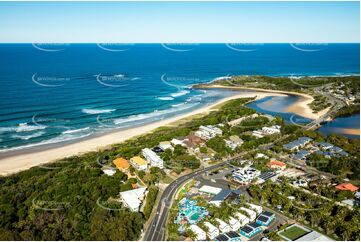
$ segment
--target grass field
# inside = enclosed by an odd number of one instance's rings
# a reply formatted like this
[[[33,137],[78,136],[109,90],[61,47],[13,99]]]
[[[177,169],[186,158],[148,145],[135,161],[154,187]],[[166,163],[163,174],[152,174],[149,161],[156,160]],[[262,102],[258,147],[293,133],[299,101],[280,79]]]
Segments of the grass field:
[[[293,226],[289,228],[279,234],[291,240],[295,240],[300,237],[308,233],[308,231],[306,231],[301,228],[297,226]]]

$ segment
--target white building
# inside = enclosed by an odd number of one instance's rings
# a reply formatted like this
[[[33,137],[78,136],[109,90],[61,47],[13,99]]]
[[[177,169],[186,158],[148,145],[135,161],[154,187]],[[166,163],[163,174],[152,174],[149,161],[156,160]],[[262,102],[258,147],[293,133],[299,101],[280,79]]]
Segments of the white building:
[[[202,230],[199,226],[193,224],[188,228],[197,236],[195,237],[196,241],[202,241],[206,240],[206,232]]]
[[[186,146],[182,140],[176,139],[174,138],[171,140],[171,144],[175,146],[178,145],[180,145],[184,147]]]
[[[277,125],[273,125],[275,126],[267,127],[262,127],[262,129],[260,130],[256,130],[252,132],[252,135],[258,138],[261,138],[265,136],[265,135],[269,135],[276,134],[280,133],[281,126]]]
[[[116,169],[115,169],[111,167],[106,167],[102,169],[103,173],[109,176],[113,176],[116,172]]]
[[[237,182],[243,185],[247,185],[250,183],[262,173],[258,170],[254,168],[247,166],[245,167],[244,167],[234,171],[232,174],[232,178]]]
[[[217,218],[215,219],[219,224],[218,228],[221,232],[222,233],[226,233],[231,231],[231,227],[225,222],[224,221]]]
[[[262,213],[263,210],[262,207],[254,204],[248,203],[248,204],[252,210],[254,210],[257,214],[258,216],[261,212]]]
[[[142,187],[142,188],[135,189],[122,192],[120,192],[120,199],[124,206],[129,208],[131,211],[135,212],[139,211],[139,209],[145,197],[146,187]]]
[[[242,226],[243,226],[249,223],[250,222],[249,218],[245,215],[238,212],[237,211],[234,215],[239,221],[241,225]]]
[[[222,189],[221,188],[205,185],[204,185],[199,189],[199,193],[200,192],[212,195],[216,195],[222,191]]]
[[[201,125],[199,129],[206,132],[210,133],[215,136],[218,135],[222,135],[223,133],[223,131],[217,127],[212,125],[209,125],[205,126]]]
[[[204,140],[208,140],[214,137],[214,136],[207,132],[200,130],[199,130],[194,133],[194,134]]]
[[[280,133],[281,131],[280,132],[281,126],[279,125],[273,125],[275,126],[267,127],[263,127],[262,130],[263,133],[266,134],[270,135]]]
[[[220,233],[219,229],[210,223],[208,222],[204,222],[204,224],[207,228],[208,229],[207,233],[208,237],[212,240],[220,234]]]
[[[257,215],[258,214],[254,211],[250,209],[243,207],[242,207],[239,209],[247,213],[248,214],[247,218],[248,217],[250,221],[254,221],[256,219]]]
[[[228,222],[232,230],[232,231],[236,231],[240,229],[241,225],[239,221],[233,217],[229,217],[229,218]]]
[[[264,133],[262,131],[256,130],[254,131],[252,131],[252,135],[256,137],[257,138],[263,138],[264,137]]]
[[[162,159],[154,152],[148,148],[144,148],[143,150],[142,148],[142,153],[145,158],[149,163],[151,167],[160,167],[158,168],[163,169],[163,163],[164,163]]]
[[[306,180],[300,179],[299,180],[293,181],[292,185],[298,187],[306,187],[308,186],[308,182]]]
[[[148,167],[148,162],[142,158],[138,156],[134,157],[133,156],[130,160],[130,162],[135,169],[139,170],[146,171]]]
[[[223,131],[217,127],[212,125],[209,125],[205,126],[201,125],[199,128],[199,130],[195,132],[195,135],[205,140],[207,140],[213,138],[218,135],[222,135],[223,133]]]
[[[270,158],[266,155],[261,153],[257,153],[255,157],[257,159],[261,158],[265,159],[269,159]]]
[[[230,139],[226,139],[224,140],[227,146],[233,150],[234,150],[238,147],[242,145],[244,143],[242,139],[241,139],[237,136],[235,135],[233,135],[228,138]]]
[[[164,151],[167,149],[169,149],[173,150],[173,145],[172,147],[171,142],[167,141],[162,141],[164,142],[160,142],[158,146],[160,146],[158,147]]]

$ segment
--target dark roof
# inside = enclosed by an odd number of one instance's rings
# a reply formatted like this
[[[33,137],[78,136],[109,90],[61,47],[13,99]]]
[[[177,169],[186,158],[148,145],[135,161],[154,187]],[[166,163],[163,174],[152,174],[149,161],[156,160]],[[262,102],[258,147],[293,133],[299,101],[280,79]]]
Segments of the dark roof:
[[[237,233],[233,231],[226,233],[225,235],[229,237],[230,238],[236,238],[241,236]]]
[[[250,223],[248,225],[254,228],[257,228],[261,226],[254,222]]]
[[[261,215],[263,215],[269,217],[273,216],[275,214],[268,211],[264,211],[264,213],[263,211]]]
[[[154,153],[160,153],[164,151],[159,147],[157,146],[153,148],[152,147],[152,151],[156,152]]]
[[[269,179],[277,175],[276,174],[275,172],[265,172],[261,174],[258,178],[265,180]]]
[[[247,233],[249,233],[253,231],[255,229],[261,226],[259,225],[255,222],[251,222],[253,223],[250,223],[241,228],[241,230]]]
[[[267,222],[269,219],[270,218],[262,215],[261,215],[256,219],[263,222]]]
[[[222,234],[220,235],[219,235],[213,240],[218,241],[228,241],[228,237]]]
[[[253,231],[255,229],[250,226],[246,225],[240,229],[246,233],[249,233]]]
[[[220,193],[219,193],[215,196],[213,197],[212,201],[222,201],[226,199],[227,199],[228,196],[233,193],[233,194],[240,195],[243,193],[239,190],[222,189]]]

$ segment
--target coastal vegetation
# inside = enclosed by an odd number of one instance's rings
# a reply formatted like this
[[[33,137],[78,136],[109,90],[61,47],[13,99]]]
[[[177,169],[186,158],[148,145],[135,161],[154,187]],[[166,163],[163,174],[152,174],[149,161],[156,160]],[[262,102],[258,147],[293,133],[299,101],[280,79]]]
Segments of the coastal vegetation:
[[[338,111],[335,116],[340,117],[345,117],[355,114],[360,114],[360,104],[352,104],[354,105],[350,105],[343,108]]]

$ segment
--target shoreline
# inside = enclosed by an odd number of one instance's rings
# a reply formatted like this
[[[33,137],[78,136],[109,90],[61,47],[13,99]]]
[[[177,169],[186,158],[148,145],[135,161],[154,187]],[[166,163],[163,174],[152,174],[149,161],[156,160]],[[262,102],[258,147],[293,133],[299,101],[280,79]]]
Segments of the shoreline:
[[[46,147],[38,147],[33,150],[18,150],[6,157],[0,158],[0,175],[6,176],[29,169],[32,167],[54,162],[70,156],[79,155],[89,152],[101,150],[106,148],[110,145],[123,142],[124,141],[150,132],[162,126],[172,126],[172,124],[195,115],[206,114],[213,110],[216,110],[218,105],[233,99],[255,97],[255,101],[270,96],[283,96],[287,94],[271,92],[260,91],[258,92],[240,93],[222,99],[212,104],[192,111],[187,113],[138,127],[113,132],[68,144],[63,145],[59,147],[54,147],[50,148]]]
[[[224,89],[241,90],[249,90],[267,93],[281,94],[288,95],[296,96],[300,98],[298,101],[288,107],[285,111],[287,112],[291,112],[303,117],[314,120],[319,118],[325,114],[330,110],[330,107],[327,108],[318,112],[319,113],[314,113],[310,107],[308,106],[314,99],[311,95],[303,93],[300,93],[289,91],[274,90],[258,88],[245,87],[231,86],[226,86],[214,84],[210,84],[212,85],[204,85],[206,86],[201,85],[201,88],[210,89],[220,88]]]

